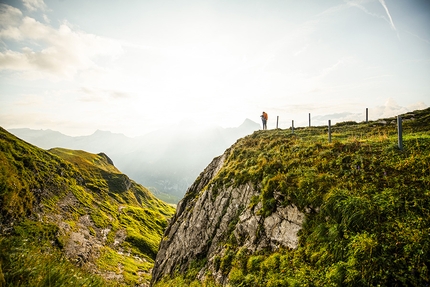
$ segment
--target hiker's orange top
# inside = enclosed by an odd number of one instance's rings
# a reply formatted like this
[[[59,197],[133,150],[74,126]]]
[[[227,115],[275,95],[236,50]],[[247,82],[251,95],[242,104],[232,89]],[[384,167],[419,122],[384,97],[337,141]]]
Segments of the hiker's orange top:
[[[265,120],[268,120],[268,114],[265,112],[263,112],[263,116]]]

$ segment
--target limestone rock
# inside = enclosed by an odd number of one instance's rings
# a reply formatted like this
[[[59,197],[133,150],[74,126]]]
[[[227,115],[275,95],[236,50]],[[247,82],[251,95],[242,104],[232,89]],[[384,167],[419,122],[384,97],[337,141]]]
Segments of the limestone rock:
[[[165,232],[157,256],[153,272],[152,284],[156,282],[164,276],[173,275],[175,271],[185,272],[190,264],[194,261],[207,258],[207,262],[198,275],[202,278],[209,269],[220,284],[227,284],[227,278],[215,268],[215,258],[223,255],[226,251],[225,242],[233,236],[239,246],[253,252],[265,249],[275,250],[281,247],[290,248],[296,248],[298,244],[297,232],[301,229],[305,216],[294,206],[279,207],[269,216],[265,218],[259,214],[261,203],[254,206],[251,205],[251,199],[260,193],[259,187],[249,183],[235,187],[217,188],[209,184],[222,167],[228,152],[214,159],[189,189],[184,198],[178,205],[176,213]]]

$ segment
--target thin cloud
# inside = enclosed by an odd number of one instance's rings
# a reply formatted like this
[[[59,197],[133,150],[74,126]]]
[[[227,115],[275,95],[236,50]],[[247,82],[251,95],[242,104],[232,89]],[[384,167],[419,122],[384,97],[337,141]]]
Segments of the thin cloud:
[[[50,20],[46,14],[44,14],[43,17],[44,21],[49,24],[50,22]]]
[[[112,99],[116,100],[121,99],[126,99],[131,98],[129,94],[125,92],[117,90],[110,90],[93,88],[83,87],[79,91],[84,94],[80,99],[81,101],[86,102],[99,102],[104,101],[108,99]]]
[[[67,22],[62,23],[58,29],[53,27],[48,24],[42,23],[33,18],[23,15],[22,11],[8,5],[0,5],[1,18],[0,23],[0,40],[7,40],[14,43],[14,47],[21,46],[21,50],[11,49],[6,45],[6,49],[0,52],[0,70],[6,70],[15,71],[28,78],[35,78],[47,76],[52,79],[71,79],[80,71],[91,69],[95,69],[100,66],[96,61],[98,56],[107,56],[113,59],[123,53],[121,44],[117,41],[76,30]]]
[[[427,105],[422,102],[417,102],[410,105],[406,107],[402,106],[401,106],[392,98],[388,98],[385,103],[384,106],[378,106],[373,108],[369,110],[369,115],[370,115],[372,119],[378,119],[391,117],[409,112],[410,111],[427,108]]]
[[[361,6],[362,1],[351,1],[345,0],[346,3],[350,6],[358,8],[367,14],[371,16],[372,16],[386,20],[388,23],[388,21],[385,16],[380,15],[372,12],[368,10],[362,5]]]
[[[354,64],[358,61],[353,57],[345,57],[340,59],[336,62],[336,63],[329,67],[322,70],[322,72],[315,78],[320,79],[321,79],[341,68],[347,66],[349,66]]]
[[[123,99],[130,98],[129,94],[125,93],[126,92],[115,91],[111,91],[110,93],[110,97],[114,99]]]
[[[16,29],[11,29],[9,28],[18,25],[21,21],[23,15],[21,11],[18,9],[9,5],[4,4],[0,3],[0,38],[9,37],[13,37],[4,31],[7,30],[18,30]]]
[[[25,95],[22,95],[24,96],[20,99],[16,101],[16,105],[22,106],[26,106],[31,107],[37,105],[41,105],[43,102],[43,98],[35,94],[29,94]]]
[[[327,16],[332,16],[332,14],[335,14],[344,9],[345,9],[346,5],[342,4],[340,5],[339,5],[331,7],[316,15],[316,17]],[[348,0],[347,2],[346,0],[345,2],[349,4]]]
[[[23,0],[23,5],[30,11],[35,11],[39,10],[43,11],[47,10],[47,7],[43,0]]]
[[[395,26],[390,13],[386,4],[384,0],[379,0],[380,3],[384,8],[390,21],[390,24],[393,30],[397,31],[396,27]]]
[[[309,45],[310,44],[307,44],[299,50],[294,53],[294,57],[296,57],[303,53],[308,49]]]
[[[430,41],[419,36],[406,30],[405,31],[405,32],[415,37],[424,42],[428,44],[430,44]]]
[[[391,28],[396,32],[398,38],[400,38],[396,27],[390,13],[386,4],[384,0],[378,0],[385,10],[386,13],[388,17],[388,20],[385,16],[374,13],[368,10],[362,5],[363,1],[357,1],[343,0],[350,6],[352,6],[358,8],[363,11],[368,15],[383,19],[389,23]]]

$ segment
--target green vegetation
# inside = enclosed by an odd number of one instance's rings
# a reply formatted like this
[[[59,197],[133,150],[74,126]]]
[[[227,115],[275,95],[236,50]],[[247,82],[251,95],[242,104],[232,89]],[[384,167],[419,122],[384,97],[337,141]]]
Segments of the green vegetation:
[[[274,252],[268,250],[249,255],[237,241],[229,240],[230,235],[226,235],[225,254],[214,259],[215,270],[228,276],[230,286],[428,286],[430,282],[430,109],[404,115],[403,151],[398,149],[395,119],[385,119],[385,123],[379,121],[359,124],[352,122],[338,124],[332,127],[332,143],[328,143],[327,127],[296,128],[294,134],[289,130],[259,131],[240,140],[228,150],[228,157],[222,169],[209,185],[216,190],[230,186],[240,186],[245,183],[253,183],[261,192],[251,200],[251,208],[261,202],[260,216],[268,216],[280,206],[295,205],[306,214],[306,220],[299,234],[300,240],[297,250],[281,249]],[[207,282],[201,282],[187,274],[196,274],[202,269],[198,266],[190,266],[186,274],[177,274],[173,279],[165,278],[155,286],[216,286],[210,274],[206,274]]]
[[[20,225],[15,228],[14,236],[0,237],[0,257],[1,267],[0,286],[59,286],[116,286],[105,280],[100,276],[94,275],[83,269],[78,267],[73,264],[63,256],[59,249],[52,245],[52,241],[56,241],[55,235],[58,230],[56,225],[24,220]]]
[[[155,198],[148,190],[132,181],[113,166],[106,155],[57,148],[46,152],[17,138],[0,127],[0,286],[2,282],[9,286],[127,286],[148,282],[160,240],[167,223],[167,219],[173,215],[174,208]],[[81,263],[78,259],[65,257],[65,250],[72,232],[81,232],[85,237],[103,244],[99,249],[92,251],[89,262]],[[119,275],[112,280],[102,279],[110,272]],[[98,275],[94,275],[89,271],[97,271]]]

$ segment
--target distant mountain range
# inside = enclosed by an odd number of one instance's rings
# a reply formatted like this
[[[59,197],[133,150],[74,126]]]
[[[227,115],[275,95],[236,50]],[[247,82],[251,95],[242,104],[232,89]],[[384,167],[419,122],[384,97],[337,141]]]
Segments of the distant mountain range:
[[[193,122],[182,122],[174,126],[156,131],[136,138],[131,138],[121,134],[98,130],[91,135],[74,137],[65,135],[57,131],[49,130],[34,130],[26,128],[16,129],[7,130],[20,138],[43,149],[59,147],[96,153],[102,152],[108,155],[113,161],[116,167],[136,181],[149,189],[159,198],[170,203],[177,203],[202,170],[211,162],[213,158],[220,155],[238,139],[250,134],[259,129],[261,125],[247,118],[238,128],[224,128],[220,127],[200,128]]]

